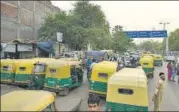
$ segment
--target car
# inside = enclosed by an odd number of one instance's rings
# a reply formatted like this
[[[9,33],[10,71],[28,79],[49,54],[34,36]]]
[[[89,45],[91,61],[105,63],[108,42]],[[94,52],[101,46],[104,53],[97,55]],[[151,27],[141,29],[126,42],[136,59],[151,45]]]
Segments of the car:
[[[175,59],[176,59],[174,55],[168,55],[164,57],[165,61],[175,61]]]

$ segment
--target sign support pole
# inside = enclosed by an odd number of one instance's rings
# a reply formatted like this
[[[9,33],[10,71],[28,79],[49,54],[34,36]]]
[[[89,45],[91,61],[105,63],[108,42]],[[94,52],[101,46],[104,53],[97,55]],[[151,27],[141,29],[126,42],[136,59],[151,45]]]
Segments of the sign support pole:
[[[167,37],[165,42],[166,44],[165,48],[166,46],[165,51],[166,55],[167,54],[169,50],[169,44],[168,40],[169,42],[169,37]],[[162,22],[159,24],[163,24],[163,30],[167,29],[166,28],[166,25],[170,23],[167,22]]]

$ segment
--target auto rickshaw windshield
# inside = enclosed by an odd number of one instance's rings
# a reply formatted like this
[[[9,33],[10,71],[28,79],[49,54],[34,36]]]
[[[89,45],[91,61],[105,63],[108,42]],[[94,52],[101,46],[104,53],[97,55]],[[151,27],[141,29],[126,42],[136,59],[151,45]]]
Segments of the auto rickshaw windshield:
[[[38,73],[45,72],[45,65],[43,64],[35,64],[34,69],[34,73]]]

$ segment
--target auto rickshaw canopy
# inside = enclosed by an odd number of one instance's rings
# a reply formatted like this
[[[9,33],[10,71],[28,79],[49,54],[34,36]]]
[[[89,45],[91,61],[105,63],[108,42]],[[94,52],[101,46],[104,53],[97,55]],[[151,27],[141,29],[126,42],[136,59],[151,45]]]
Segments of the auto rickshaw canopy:
[[[78,61],[78,59],[74,58],[61,58],[57,60],[61,60],[72,61]]]
[[[23,74],[32,74],[33,71],[32,71],[34,67],[35,62],[37,62],[37,60],[31,59],[25,59],[17,61],[16,72],[16,74],[20,74],[18,73]],[[22,67],[23,70],[21,70]]]
[[[47,107],[48,105],[52,104],[55,100],[55,94],[47,91],[37,90],[22,90],[18,91],[14,91],[6,94],[2,96],[1,97],[1,111],[41,111]]]
[[[0,65],[2,69],[3,66],[7,66],[12,65],[14,64],[15,60],[9,59],[1,59],[1,65]]]
[[[63,78],[69,78],[71,75],[71,69],[70,71],[71,67],[68,61],[60,60],[53,60],[55,61],[51,61],[47,63],[46,76],[48,77]]]
[[[162,56],[160,55],[154,55],[154,60],[163,60]]]
[[[105,61],[101,61],[103,62],[100,62],[94,65],[92,69],[91,78],[91,80],[96,81],[103,82],[107,82],[107,80],[111,75],[117,71],[117,66],[119,65],[115,62]],[[107,73],[107,74],[106,78],[101,77],[99,76],[100,72],[101,74],[106,73]]]
[[[107,99],[108,102],[113,102],[132,105],[148,106],[148,101],[147,82],[147,78],[144,72],[141,67],[137,67],[139,68],[124,68],[121,70],[117,72],[109,78],[108,82]],[[142,100],[139,100],[140,99]]]
[[[147,66],[145,67],[153,67],[154,66],[154,62],[153,57],[149,56],[145,56],[141,58],[140,61],[141,66],[143,67]]]

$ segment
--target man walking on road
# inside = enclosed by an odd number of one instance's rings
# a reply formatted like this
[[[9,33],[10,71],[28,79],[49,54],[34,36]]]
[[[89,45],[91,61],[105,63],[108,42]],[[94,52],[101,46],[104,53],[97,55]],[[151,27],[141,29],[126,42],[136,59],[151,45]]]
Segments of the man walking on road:
[[[160,78],[158,84],[156,88],[155,93],[152,100],[154,103],[154,111],[159,111],[159,107],[162,101],[164,87],[165,79],[165,75],[162,71],[160,74],[159,72],[159,76]]]

